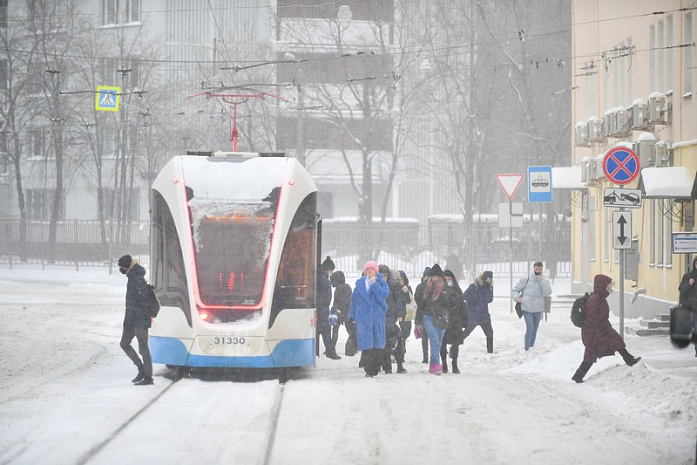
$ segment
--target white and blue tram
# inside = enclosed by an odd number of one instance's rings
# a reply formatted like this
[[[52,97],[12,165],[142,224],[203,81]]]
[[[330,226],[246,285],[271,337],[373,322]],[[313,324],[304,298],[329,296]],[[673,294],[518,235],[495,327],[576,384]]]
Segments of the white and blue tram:
[[[210,156],[176,156],[165,165],[153,183],[151,191],[151,252],[150,279],[162,305],[150,331],[150,346],[153,362],[175,367],[221,367],[266,368],[311,366],[315,364],[316,341],[315,337],[317,250],[317,188],[307,172],[295,159],[279,156],[259,156],[255,154],[223,153]]]

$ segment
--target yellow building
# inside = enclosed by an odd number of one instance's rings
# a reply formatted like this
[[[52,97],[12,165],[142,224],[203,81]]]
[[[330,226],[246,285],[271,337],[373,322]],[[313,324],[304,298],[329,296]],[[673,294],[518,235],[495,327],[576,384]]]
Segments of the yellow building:
[[[567,170],[579,177],[572,199],[573,217],[572,250],[572,292],[592,290],[593,277],[599,273],[610,275],[617,283],[611,298],[617,304],[620,293],[620,276],[624,277],[624,312],[627,317],[654,318],[657,313],[667,313],[669,305],[677,303],[679,282],[697,253],[690,253],[692,235],[685,232],[696,231],[693,188],[697,166],[697,53],[697,0],[613,0],[574,0],[572,21],[573,111],[574,136],[573,168]]]

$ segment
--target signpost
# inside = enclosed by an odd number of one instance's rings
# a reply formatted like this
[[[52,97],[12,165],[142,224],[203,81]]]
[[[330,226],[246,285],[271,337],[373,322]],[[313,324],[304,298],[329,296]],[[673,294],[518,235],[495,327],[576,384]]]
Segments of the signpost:
[[[642,204],[641,190],[637,189],[627,189],[605,188],[604,190],[603,205],[607,207],[636,208],[640,208]]]
[[[619,190],[605,188],[603,205],[608,206],[619,206],[620,210],[613,212],[613,248],[620,251],[619,302],[620,324],[620,335],[624,339],[624,288],[626,260],[625,251],[631,249],[632,239],[632,219],[631,212],[622,210],[622,207],[637,208],[641,206],[641,191],[620,188]],[[605,175],[610,182],[623,186],[635,180],[640,171],[640,163],[638,155],[631,148],[621,147],[615,147],[607,152],[603,160],[603,170]]]
[[[111,86],[98,86],[97,88],[95,104],[95,109],[101,111],[110,111],[114,112],[119,110],[120,96],[120,88]]]
[[[693,253],[697,253],[697,232],[693,231],[687,232],[672,232],[672,254],[682,254],[686,253],[689,254]]]
[[[509,224],[509,274],[510,288],[513,289],[513,276],[512,278],[513,268],[513,239],[512,230],[514,221],[514,217],[519,216],[522,220],[522,212],[516,215],[513,211],[513,205],[512,200],[520,186],[524,178],[524,174],[496,174],[496,178],[509,200],[509,215],[510,219]],[[513,311],[513,303],[511,299],[509,303],[511,314]]]
[[[613,225],[612,229],[613,239],[613,248],[616,250],[627,250],[631,248],[632,238],[632,214],[628,211],[615,211],[613,214]],[[620,271],[623,272],[622,268]]]
[[[552,166],[528,166],[528,199],[530,203],[552,203]]]

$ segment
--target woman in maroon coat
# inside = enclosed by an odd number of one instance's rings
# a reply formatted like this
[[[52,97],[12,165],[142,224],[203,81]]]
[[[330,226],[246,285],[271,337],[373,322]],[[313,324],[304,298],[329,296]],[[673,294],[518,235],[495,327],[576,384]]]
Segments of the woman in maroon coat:
[[[583,382],[583,378],[593,364],[600,358],[613,355],[618,351],[628,366],[634,366],[641,358],[632,356],[627,350],[623,339],[613,328],[609,320],[609,307],[606,298],[612,291],[613,283],[612,278],[598,273],[594,279],[594,290],[588,300],[586,308],[586,317],[582,329],[582,340],[585,347],[584,359],[572,378],[577,383]]]

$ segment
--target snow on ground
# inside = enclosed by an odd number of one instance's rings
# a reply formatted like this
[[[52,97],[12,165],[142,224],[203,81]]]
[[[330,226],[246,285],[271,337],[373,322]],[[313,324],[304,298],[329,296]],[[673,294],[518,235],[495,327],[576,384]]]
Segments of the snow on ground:
[[[491,308],[495,333],[495,354],[486,354],[483,332],[476,330],[461,348],[460,375],[430,376],[421,360],[421,344],[410,336],[407,347],[407,373],[364,378],[356,356],[334,361],[319,357],[316,367],[301,371],[285,384],[273,451],[265,457],[263,449],[269,417],[279,384],[273,380],[208,379],[203,377],[186,378],[169,389],[168,369],[155,366],[155,386],[133,387],[129,382],[136,372],[119,347],[126,278],[117,273],[109,275],[106,269],[80,269],[21,266],[0,269],[0,371],[0,464],[137,463],[359,463],[384,464],[440,461],[444,463],[533,464],[694,464],[697,435],[697,361],[692,347],[678,351],[666,337],[625,335],[629,351],[643,359],[636,367],[626,367],[619,356],[604,358],[592,368],[580,386],[570,380],[583,355],[580,331],[571,325],[567,309],[557,304],[539,329],[537,345],[527,353],[523,350],[524,323],[510,312],[507,276],[495,281],[496,298]],[[136,421],[124,428],[124,423],[160,393],[162,397]],[[553,284],[556,295],[568,294],[568,282],[559,279]],[[342,331],[338,352],[342,355],[346,333]]]

